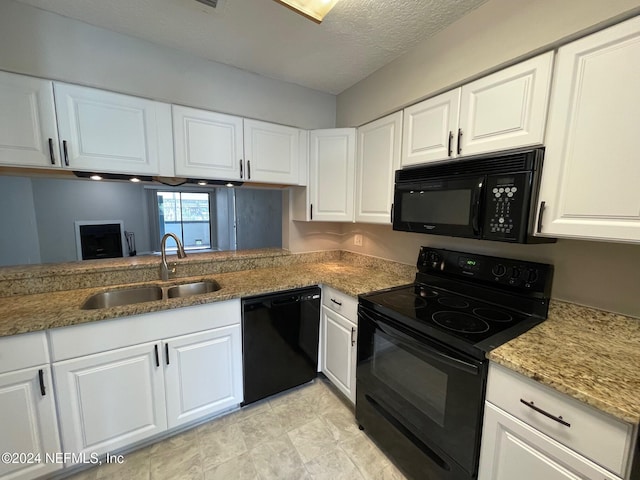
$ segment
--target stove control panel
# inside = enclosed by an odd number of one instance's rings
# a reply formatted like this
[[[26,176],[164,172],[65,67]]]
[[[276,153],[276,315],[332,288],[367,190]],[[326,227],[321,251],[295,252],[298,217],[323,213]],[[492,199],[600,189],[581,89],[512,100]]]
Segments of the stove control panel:
[[[552,265],[505,258],[426,247],[421,247],[417,265],[419,272],[448,277],[464,277],[470,280],[517,290],[549,294],[553,270]]]

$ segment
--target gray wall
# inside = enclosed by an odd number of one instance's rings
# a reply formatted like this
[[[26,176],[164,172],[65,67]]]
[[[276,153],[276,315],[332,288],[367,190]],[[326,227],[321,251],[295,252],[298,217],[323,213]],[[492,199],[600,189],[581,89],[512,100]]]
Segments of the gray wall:
[[[149,98],[305,128],[327,128],[335,125],[335,96],[289,83],[271,79],[229,66],[205,60],[187,53],[93,26],[10,0],[0,0],[0,69],[106,89]]]
[[[34,206],[32,187],[30,179],[21,177],[0,177],[0,266],[24,264],[40,264],[40,250]]]
[[[235,207],[236,205],[237,245],[238,250],[272,247],[280,248],[282,244],[282,192],[278,190],[260,190],[248,188],[244,189],[236,189]]]
[[[134,232],[136,240],[136,248],[138,252],[149,251],[149,226],[143,185],[120,182],[102,182],[41,178],[32,178],[34,204],[40,241],[41,262],[45,263],[77,260],[74,221],[79,220],[122,220],[126,231]]]
[[[421,42],[413,49],[340,94],[337,100],[337,126],[358,126],[444,90],[524,57],[551,47],[558,43],[635,13],[640,13],[640,2],[633,0],[490,0],[435,35]]]

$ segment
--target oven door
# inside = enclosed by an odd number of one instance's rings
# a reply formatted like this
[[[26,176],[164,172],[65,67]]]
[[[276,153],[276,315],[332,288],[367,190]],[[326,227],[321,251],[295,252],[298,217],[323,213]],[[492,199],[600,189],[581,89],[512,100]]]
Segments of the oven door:
[[[485,176],[474,176],[461,178],[441,179],[426,181],[418,181],[404,184],[396,183],[394,197],[393,229],[398,230],[460,237],[481,238],[481,206],[483,198],[482,192]]]
[[[436,344],[416,333],[410,332],[395,322],[360,305],[359,318],[356,415],[359,423],[400,465],[409,477],[454,480],[476,478],[480,433],[487,364]]]

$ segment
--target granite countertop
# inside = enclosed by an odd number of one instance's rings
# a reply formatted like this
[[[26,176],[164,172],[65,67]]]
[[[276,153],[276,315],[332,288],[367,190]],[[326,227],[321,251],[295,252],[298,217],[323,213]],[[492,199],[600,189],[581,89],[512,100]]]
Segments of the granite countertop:
[[[114,287],[76,288],[53,292],[4,296],[0,298],[0,337],[5,336],[201,304],[319,284],[326,284],[351,296],[413,282],[414,269],[394,268],[385,264],[370,264],[356,256],[341,258],[327,257],[316,262],[281,264],[292,261],[292,255],[285,256],[280,252],[261,252],[262,264],[242,259],[244,270],[210,273],[162,282],[156,280],[125,284]],[[519,337],[499,347],[488,354],[489,359],[627,422],[640,425],[640,319],[628,317],[559,301],[552,301],[547,320]],[[176,285],[206,279],[216,280],[221,286],[220,291],[185,298],[169,299],[95,310],[81,310],[81,306],[88,297],[98,292],[138,285]],[[23,274],[18,268],[12,279]],[[144,260],[141,264],[155,260]]]
[[[552,301],[547,320],[519,337],[499,347],[488,354],[489,359],[627,422],[640,425],[640,319],[625,316],[559,301]]]
[[[221,287],[219,291],[189,297],[169,299],[94,310],[81,310],[81,306],[88,297],[96,293],[111,290],[117,287],[88,288],[27,295],[17,295],[0,298],[0,337],[108,319],[213,302],[319,284],[326,284],[354,297],[362,293],[410,283],[414,277],[344,262],[322,262],[301,264],[204,275],[196,277],[175,279],[165,282],[158,281],[121,285],[116,288],[146,285],[174,285],[209,279],[217,281]]]

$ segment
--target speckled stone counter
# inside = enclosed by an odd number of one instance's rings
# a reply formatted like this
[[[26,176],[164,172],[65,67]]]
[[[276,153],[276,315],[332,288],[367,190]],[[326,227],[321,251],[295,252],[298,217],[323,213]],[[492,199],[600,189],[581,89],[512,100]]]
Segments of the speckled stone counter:
[[[371,291],[409,283],[413,280],[413,269],[407,266],[394,268],[377,269],[367,265],[367,261],[351,262],[344,259],[338,262],[304,263],[294,263],[284,266],[245,270],[183,278],[163,282],[159,281],[127,284],[120,287],[129,287],[137,285],[172,285],[208,279],[216,280],[222,288],[218,291],[184,298],[175,298],[94,310],[81,310],[81,306],[88,297],[96,293],[114,289],[110,287],[85,288],[26,295],[17,295],[0,298],[0,336],[4,336],[101,320],[201,304],[319,284],[326,284],[352,296]]]
[[[489,353],[489,359],[623,420],[635,424],[640,424],[640,319],[557,301],[552,301],[547,321]]]

